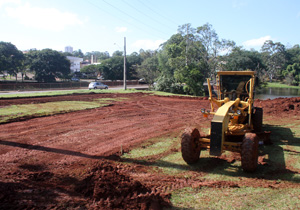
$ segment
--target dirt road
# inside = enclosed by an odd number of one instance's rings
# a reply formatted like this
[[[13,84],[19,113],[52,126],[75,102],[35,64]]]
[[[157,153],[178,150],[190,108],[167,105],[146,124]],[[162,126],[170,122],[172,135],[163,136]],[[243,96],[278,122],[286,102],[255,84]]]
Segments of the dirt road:
[[[62,208],[71,207],[115,209],[154,209],[169,205],[169,194],[164,190],[158,187],[161,183],[162,177],[158,178],[156,183],[149,184],[134,180],[131,175],[135,171],[139,170],[133,166],[125,166],[117,162],[121,149],[125,152],[144,141],[155,137],[173,134],[179,134],[186,126],[203,124],[205,126],[209,125],[209,119],[204,119],[199,112],[201,108],[209,108],[209,102],[201,98],[169,97],[163,97],[140,93],[130,94],[95,94],[32,98],[0,100],[0,107],[15,104],[40,103],[55,101],[89,101],[100,98],[114,98],[121,97],[126,99],[119,101],[114,101],[110,106],[47,117],[28,119],[22,119],[18,122],[9,123],[0,125],[0,208],[42,208]],[[265,108],[265,113],[288,114],[297,114],[300,110],[300,98],[257,101],[256,104]],[[167,182],[173,182],[169,177]]]

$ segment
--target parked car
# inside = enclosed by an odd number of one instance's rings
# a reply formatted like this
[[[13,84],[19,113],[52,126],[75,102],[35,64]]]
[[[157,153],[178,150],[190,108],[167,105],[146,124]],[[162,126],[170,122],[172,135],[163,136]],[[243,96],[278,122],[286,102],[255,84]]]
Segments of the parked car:
[[[146,82],[145,78],[142,78],[138,80],[139,84],[146,84]]]
[[[88,88],[90,89],[88,90],[95,89],[108,89],[108,86],[100,82],[92,82],[90,83]]]
[[[76,77],[72,77],[74,78],[71,78],[71,81],[79,82],[80,80],[80,79]]]

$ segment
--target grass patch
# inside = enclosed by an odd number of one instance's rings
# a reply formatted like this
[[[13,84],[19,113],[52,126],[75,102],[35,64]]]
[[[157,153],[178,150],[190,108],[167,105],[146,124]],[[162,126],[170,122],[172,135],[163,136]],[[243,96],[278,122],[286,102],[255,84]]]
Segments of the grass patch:
[[[67,95],[78,94],[88,94],[93,92],[96,93],[127,93],[140,92],[144,92],[140,90],[131,89],[125,90],[115,90],[111,89],[103,90],[95,89],[97,90],[68,90],[52,91],[42,92],[40,91],[28,93],[22,93],[22,92],[15,94],[0,94],[0,98],[7,98],[30,97],[34,97],[53,96]]]
[[[173,153],[157,161],[156,160],[156,165],[158,165],[161,172],[165,174],[174,175],[179,175],[182,173],[186,173],[190,171],[188,170],[192,170],[192,167],[186,164],[182,158],[181,153],[179,152],[175,153]],[[185,174],[185,176],[190,176],[187,174]]]
[[[190,95],[178,94],[171,93],[159,91],[147,91],[149,92],[153,94],[153,95],[166,96],[181,96],[194,98],[195,97],[202,97],[200,96],[194,96]]]
[[[266,87],[277,88],[289,88],[296,89],[300,89],[300,87],[298,86],[290,86],[285,84],[279,83],[274,83],[276,82],[272,83],[268,82],[266,83]]]
[[[128,159],[133,159],[147,157],[157,155],[169,150],[171,145],[173,144],[173,139],[168,138],[164,139],[165,138],[161,139],[155,140],[154,139],[155,143],[153,143],[153,139],[149,140],[146,144],[148,144],[148,146],[145,146],[145,145],[140,148],[134,149],[129,152],[131,153],[126,153],[121,157]]]
[[[171,201],[175,208],[196,209],[229,209],[227,210],[236,209],[298,209],[300,204],[299,195],[299,189],[280,189],[274,190],[270,188],[254,188],[250,187],[232,188],[208,188],[204,187],[199,189],[188,188],[184,188],[176,191],[172,193]]]
[[[97,101],[101,103],[108,102],[119,101],[123,101],[129,99],[125,97],[120,97],[118,98],[102,98],[96,99],[93,101]]]
[[[100,89],[92,90],[88,90],[84,89],[86,90],[68,90],[50,91],[42,92],[40,91],[28,93],[22,93],[22,92],[14,94],[1,94],[0,92],[0,98],[5,98],[32,97],[36,97],[55,96],[67,95],[78,94],[88,94],[93,92],[96,93],[117,93],[124,94],[141,92],[144,93],[149,93],[153,95],[168,96],[181,96],[190,97],[194,97],[196,96],[183,95],[170,93],[158,91],[151,91],[143,90],[129,89],[125,90],[121,89],[112,89],[98,90]]]
[[[102,101],[98,100],[96,101],[89,102],[83,101],[68,101],[52,102],[37,104],[33,104],[13,105],[1,108],[0,111],[0,123],[10,122],[11,121],[15,119],[22,118],[24,118],[47,116],[56,114],[82,110],[98,108],[99,107],[106,106],[109,104],[107,100]],[[115,99],[109,99],[111,101]]]

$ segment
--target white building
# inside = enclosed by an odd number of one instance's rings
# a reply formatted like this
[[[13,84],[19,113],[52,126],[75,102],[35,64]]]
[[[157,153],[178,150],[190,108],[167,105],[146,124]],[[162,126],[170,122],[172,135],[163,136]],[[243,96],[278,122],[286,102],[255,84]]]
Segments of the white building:
[[[72,73],[79,72],[80,70],[80,64],[83,60],[83,58],[80,58],[71,56],[67,56],[67,59],[70,60],[71,65],[70,68]]]
[[[72,53],[73,53],[73,47],[69,46],[66,46],[65,48],[65,52]]]

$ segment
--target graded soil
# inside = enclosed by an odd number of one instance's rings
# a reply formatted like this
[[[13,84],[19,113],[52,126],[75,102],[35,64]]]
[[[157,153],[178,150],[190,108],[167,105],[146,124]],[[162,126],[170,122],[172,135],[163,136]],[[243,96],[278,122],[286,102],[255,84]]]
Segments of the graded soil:
[[[124,99],[110,102],[110,106],[44,117],[20,119],[15,122],[0,125],[0,209],[64,209],[68,208],[89,209],[162,209],[172,206],[170,199],[172,190],[187,186],[198,187],[202,186],[215,188],[224,187],[254,186],[299,187],[299,184],[277,183],[266,183],[259,179],[239,183],[227,182],[206,182],[202,180],[192,180],[163,174],[147,173],[144,165],[134,164],[122,164],[121,154],[129,151],[149,139],[169,135],[179,135],[188,126],[209,126],[210,119],[203,118],[200,112],[201,108],[210,108],[207,98],[198,98],[171,96],[165,97],[142,93],[114,94],[101,94],[93,93],[83,95],[81,94],[51,97],[0,99],[0,107],[17,104],[43,103],[57,101],[91,101],[101,98],[122,98]],[[256,100],[254,105],[264,107],[264,114],[269,116],[298,115],[300,111],[300,97],[290,99]],[[223,156],[216,158],[214,162],[223,161],[231,162],[239,157],[234,155],[229,157]],[[262,156],[259,164],[264,164]],[[208,172],[204,170],[198,174]]]

